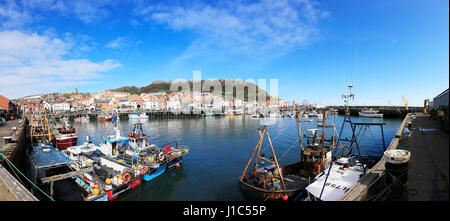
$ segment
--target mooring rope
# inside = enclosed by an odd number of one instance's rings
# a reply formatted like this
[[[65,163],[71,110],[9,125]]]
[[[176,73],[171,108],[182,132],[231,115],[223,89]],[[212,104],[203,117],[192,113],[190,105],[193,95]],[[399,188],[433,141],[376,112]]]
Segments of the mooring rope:
[[[295,140],[292,145],[288,148],[288,150],[284,152],[278,160],[279,161],[286,155],[295,144],[297,144],[298,140]]]
[[[4,154],[0,152],[0,156],[4,158],[9,164],[13,166],[13,168],[19,172],[19,174],[20,174],[29,182],[41,192],[50,199],[50,200],[55,201],[53,198],[48,195],[42,190],[26,177],[19,169],[14,166],[15,165],[11,163]]]

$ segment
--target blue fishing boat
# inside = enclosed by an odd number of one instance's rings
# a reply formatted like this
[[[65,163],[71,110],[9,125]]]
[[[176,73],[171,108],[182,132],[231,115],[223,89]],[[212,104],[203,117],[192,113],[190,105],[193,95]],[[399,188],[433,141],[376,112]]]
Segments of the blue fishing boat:
[[[165,165],[162,165],[154,170],[154,172],[149,172],[151,173],[146,174],[143,176],[143,180],[148,181],[149,181],[155,178],[165,172],[167,168],[167,164],[163,164]]]

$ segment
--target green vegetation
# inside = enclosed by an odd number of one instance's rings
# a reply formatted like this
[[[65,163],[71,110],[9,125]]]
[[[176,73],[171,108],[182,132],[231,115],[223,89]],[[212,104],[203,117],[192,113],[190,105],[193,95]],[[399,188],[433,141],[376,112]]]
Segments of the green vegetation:
[[[151,93],[161,92],[165,92],[169,94],[174,91],[170,91],[170,86],[172,82],[156,81],[148,85],[140,88],[133,86],[127,86],[111,90],[118,92],[127,92],[132,94]],[[234,86],[233,93],[233,98],[237,97],[236,96],[236,88],[244,88],[244,100],[248,102],[248,92],[249,88],[256,87],[256,97],[258,97],[258,94],[262,92],[266,95],[266,100],[270,100],[270,95],[265,91],[261,89],[256,85],[250,82],[239,81],[231,80],[225,80],[218,80],[221,84],[222,88],[222,92],[221,97],[230,96],[225,94],[225,82],[227,81]],[[203,92],[211,92],[216,89],[212,86],[209,88],[203,88]],[[188,81],[191,91],[193,87],[193,81]],[[202,85],[205,85],[205,80],[202,80]],[[178,91],[181,91],[181,85],[178,89]]]

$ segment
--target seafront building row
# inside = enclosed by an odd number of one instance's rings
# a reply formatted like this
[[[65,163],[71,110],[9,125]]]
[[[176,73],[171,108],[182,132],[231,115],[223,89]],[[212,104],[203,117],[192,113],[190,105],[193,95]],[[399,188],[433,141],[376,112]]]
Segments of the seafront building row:
[[[166,111],[186,109],[204,110],[205,109],[223,109],[232,108],[239,109],[268,108],[279,108],[288,107],[288,102],[282,100],[278,98],[262,102],[254,101],[246,101],[239,99],[228,99],[221,96],[217,96],[209,92],[172,92],[168,94],[164,92],[150,93],[143,93],[139,95],[123,92],[106,91],[102,92],[90,94],[67,93],[62,96],[54,95],[42,95],[27,97],[20,100],[19,109],[25,112],[46,110],[53,113],[87,111],[109,111],[119,109],[126,111],[142,110],[147,111]]]

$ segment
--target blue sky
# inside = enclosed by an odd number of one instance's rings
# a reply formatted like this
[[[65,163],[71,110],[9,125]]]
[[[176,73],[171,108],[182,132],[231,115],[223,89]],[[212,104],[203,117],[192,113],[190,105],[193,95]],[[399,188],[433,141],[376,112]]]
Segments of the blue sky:
[[[395,0],[363,1],[359,0],[325,1],[303,0],[287,1],[281,0],[243,1],[117,1],[111,0],[89,1],[34,0],[22,1],[0,0],[0,94],[10,98],[16,98],[32,94],[69,91],[76,87],[80,92],[95,92],[129,85],[144,86],[156,80],[192,79],[192,71],[199,70],[202,74],[202,79],[267,79],[278,79],[278,95],[289,102],[307,100],[311,103],[326,105],[342,105],[341,95],[345,79],[356,85],[354,105],[402,105],[402,95],[414,106],[422,106],[424,99],[431,98],[448,88],[449,77],[449,1],[436,0],[426,1],[405,1]]]

